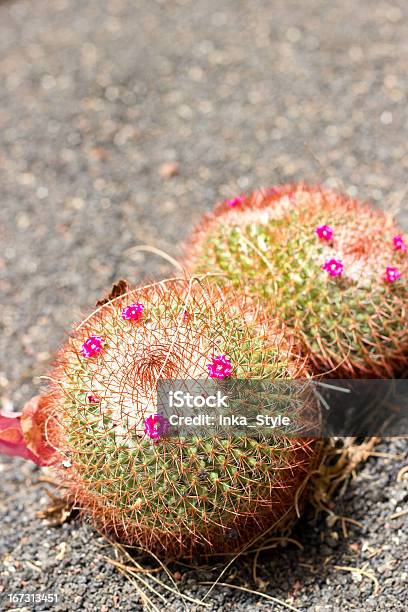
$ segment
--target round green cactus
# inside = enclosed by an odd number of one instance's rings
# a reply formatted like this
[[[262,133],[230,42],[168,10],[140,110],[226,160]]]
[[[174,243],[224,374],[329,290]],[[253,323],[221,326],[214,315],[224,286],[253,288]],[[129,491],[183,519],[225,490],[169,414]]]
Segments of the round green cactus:
[[[319,454],[315,441],[309,438],[219,435],[208,437],[163,436],[159,434],[156,401],[158,379],[183,380],[220,379],[226,378],[289,379],[307,376],[302,361],[294,352],[290,337],[274,320],[264,314],[256,300],[238,296],[230,291],[220,291],[201,279],[167,281],[125,293],[102,304],[76,329],[60,352],[58,366],[52,377],[53,383],[47,394],[47,410],[58,434],[53,443],[59,454],[58,464],[53,468],[75,502],[100,528],[113,533],[123,541],[172,556],[236,550],[256,534],[278,522],[293,518],[296,492],[313,469]]]
[[[298,185],[289,185],[256,192],[219,204],[213,213],[207,214],[187,243],[187,268],[195,273],[216,271],[224,273],[223,279],[244,285],[294,330],[303,346],[304,354],[310,358],[315,372],[335,376],[383,377],[396,375],[406,367],[408,356],[408,261],[406,243],[391,219],[384,214],[345,196],[321,189]]]

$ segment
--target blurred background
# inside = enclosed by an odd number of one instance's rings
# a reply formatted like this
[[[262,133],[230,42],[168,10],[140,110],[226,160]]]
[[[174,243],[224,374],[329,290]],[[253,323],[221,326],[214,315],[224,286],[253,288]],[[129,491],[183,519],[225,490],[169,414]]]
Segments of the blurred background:
[[[71,325],[121,276],[133,283],[174,274],[172,266],[153,254],[139,252],[133,247],[147,243],[178,257],[189,230],[217,200],[276,183],[303,180],[339,189],[388,210],[397,210],[402,228],[408,230],[407,178],[408,6],[404,0],[374,1],[333,0],[136,0],[0,0],[0,397],[2,408],[17,409],[40,388],[39,376],[47,372],[53,354]],[[382,551],[379,563],[383,596],[373,598],[370,580],[355,581],[350,572],[308,578],[307,591],[295,552],[279,562],[268,560],[267,577],[273,571],[281,577],[271,584],[285,598],[292,591],[300,609],[329,610],[363,608],[403,610],[407,579],[407,523],[391,523],[390,532],[385,528],[386,518],[408,494],[406,483],[396,485],[396,465],[385,458],[368,464],[356,489],[363,488],[366,505],[363,509],[356,493],[348,500],[347,513],[371,513],[365,528],[374,539],[366,545]],[[81,583],[82,540],[95,560],[100,552],[88,528],[73,524],[53,531],[35,517],[43,492],[30,486],[37,473],[18,461],[1,459],[0,512],[3,516],[0,555],[9,590],[24,583],[74,585],[66,593],[68,609],[92,609],[92,597]],[[122,609],[138,609],[118,575],[92,561],[87,569],[104,594],[93,609],[122,605]],[[333,541],[328,555],[338,555],[337,565],[350,564],[341,555],[351,552]],[[321,553],[319,531],[311,539],[305,558]],[[52,562],[58,551],[63,537],[70,541],[65,561]],[[399,455],[407,449],[395,442],[388,451]],[[213,609],[228,609],[230,592]],[[243,594],[239,592],[230,607],[237,610]],[[257,599],[248,597],[242,605],[255,606]],[[23,562],[26,558],[41,568],[39,572]],[[370,489],[374,479],[384,496]],[[368,554],[353,563],[363,565]],[[310,563],[322,566],[320,556]]]

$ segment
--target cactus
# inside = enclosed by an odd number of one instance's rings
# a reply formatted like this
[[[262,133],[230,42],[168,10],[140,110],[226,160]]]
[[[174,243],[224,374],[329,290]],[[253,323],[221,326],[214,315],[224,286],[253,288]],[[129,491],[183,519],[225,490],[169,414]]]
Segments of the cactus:
[[[213,437],[167,437],[158,435],[156,408],[156,386],[158,379],[220,379],[225,378],[290,379],[307,376],[302,361],[295,353],[290,338],[275,321],[265,315],[255,299],[220,290],[202,279],[167,281],[133,290],[104,302],[75,329],[60,352],[46,397],[49,418],[53,425],[53,445],[58,450],[59,460],[53,469],[73,500],[100,529],[116,535],[122,541],[173,557],[236,550],[264,529],[293,519],[296,492],[313,469],[320,452],[314,440],[305,438],[217,435]]]
[[[406,242],[389,217],[383,213],[337,193],[300,184],[257,191],[247,197],[243,196],[219,204],[212,213],[207,214],[187,243],[187,269],[196,273],[212,271],[225,273],[222,278],[243,284],[274,312],[279,312],[284,322],[294,330],[295,336],[299,339],[315,373],[330,374],[335,377],[392,377],[403,371],[408,359],[408,334],[407,315],[408,293],[408,262]]]

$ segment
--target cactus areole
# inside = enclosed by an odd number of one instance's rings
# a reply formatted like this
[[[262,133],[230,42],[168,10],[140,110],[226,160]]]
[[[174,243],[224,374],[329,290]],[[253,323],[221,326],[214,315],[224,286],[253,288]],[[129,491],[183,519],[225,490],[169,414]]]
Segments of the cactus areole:
[[[221,290],[204,279],[167,281],[133,290],[103,303],[75,329],[58,355],[58,363],[43,401],[52,429],[52,444],[55,450],[53,470],[74,501],[98,527],[125,542],[174,557],[237,550],[255,535],[289,517],[294,506],[296,493],[314,466],[318,453],[315,441],[309,438],[232,436],[194,437],[161,437],[161,422],[156,413],[156,388],[158,379],[217,379],[226,377],[269,379],[306,377],[303,362],[296,355],[288,334],[272,319],[266,316],[255,299],[236,296],[234,292]]]
[[[187,243],[187,268],[194,273],[209,272],[222,272],[219,282],[225,279],[242,284],[274,312],[278,312],[286,324],[291,327],[302,344],[305,356],[309,357],[316,373],[332,373],[334,377],[393,377],[406,370],[408,357],[408,264],[407,241],[387,215],[355,200],[328,190],[297,184],[256,191],[246,197],[235,198],[233,207],[230,200],[218,204],[213,212],[206,215]]]

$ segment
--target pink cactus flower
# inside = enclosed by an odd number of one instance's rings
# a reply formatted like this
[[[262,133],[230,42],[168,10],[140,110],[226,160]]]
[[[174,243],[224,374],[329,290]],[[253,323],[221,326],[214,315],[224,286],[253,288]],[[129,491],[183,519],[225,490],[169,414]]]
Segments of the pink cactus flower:
[[[87,395],[87,402],[92,405],[96,405],[100,403],[101,402],[101,398],[99,396],[95,395],[91,392],[90,391]]]
[[[91,335],[83,344],[81,349],[81,353],[85,358],[90,358],[95,356],[102,351],[104,341],[102,337],[94,335]]]
[[[407,246],[402,236],[401,235],[397,235],[393,237],[393,239],[394,249],[398,251],[405,252],[407,251]]]
[[[395,267],[387,266],[386,269],[384,277],[385,281],[388,282],[392,283],[400,279],[402,275],[400,271],[396,268]]]
[[[328,273],[331,277],[335,277],[340,276],[343,274],[344,270],[344,266],[341,260],[340,260],[332,258],[328,260],[322,265],[322,269]]]
[[[334,232],[332,228],[330,226],[326,225],[321,225],[316,228],[315,232],[316,234],[320,240],[331,241],[333,238]]]
[[[167,418],[158,414],[154,414],[156,415],[151,415],[145,419],[144,424],[144,433],[154,440],[160,440],[161,436],[165,434],[168,430],[169,426],[169,422]]]
[[[126,307],[122,311],[122,318],[125,320],[140,321],[143,315],[144,305],[140,303],[135,303]]]
[[[245,199],[245,197],[243,196],[238,196],[234,198],[227,201],[228,206],[233,207],[237,206],[243,203]]]
[[[212,358],[212,363],[207,365],[208,370],[210,377],[222,380],[223,379],[230,376],[232,371],[232,366],[231,362],[227,359],[225,355],[220,355]]]

